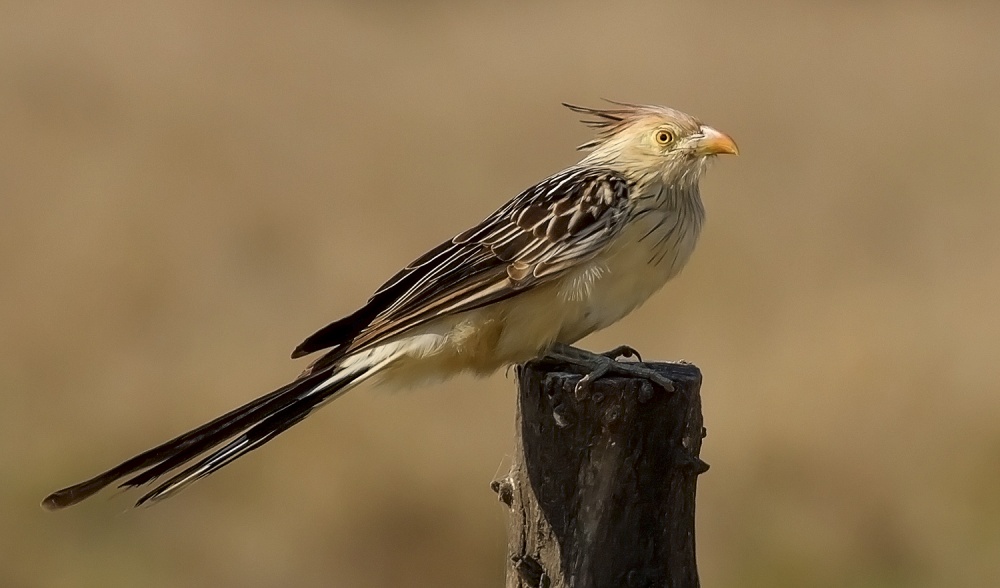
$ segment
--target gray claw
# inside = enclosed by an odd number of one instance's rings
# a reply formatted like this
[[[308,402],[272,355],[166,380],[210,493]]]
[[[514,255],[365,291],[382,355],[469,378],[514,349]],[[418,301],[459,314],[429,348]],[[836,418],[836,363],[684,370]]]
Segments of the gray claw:
[[[617,360],[620,358],[635,358],[640,363],[642,360],[641,356],[637,350],[628,345],[620,345],[606,352],[598,354],[613,360]]]
[[[647,377],[652,381],[664,389],[665,391],[672,392],[674,391],[674,385],[673,381],[669,379],[654,371],[650,370],[651,374]]]

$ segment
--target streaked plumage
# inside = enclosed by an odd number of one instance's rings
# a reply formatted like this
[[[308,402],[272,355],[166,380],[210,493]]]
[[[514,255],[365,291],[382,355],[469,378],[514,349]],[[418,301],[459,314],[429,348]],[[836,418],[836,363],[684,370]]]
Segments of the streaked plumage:
[[[70,506],[125,476],[124,487],[144,485],[208,452],[214,451],[144,495],[137,504],[164,498],[244,455],[308,416],[314,410],[370,377],[405,385],[424,380],[444,378],[463,371],[486,375],[505,365],[525,361],[558,345],[569,345],[592,332],[608,326],[635,309],[683,267],[694,248],[705,215],[697,188],[708,156],[737,152],[731,139],[684,114],[664,107],[619,104],[609,109],[569,108],[595,118],[584,122],[597,129],[597,137],[580,147],[591,152],[579,163],[520,193],[476,226],[439,245],[390,278],[358,311],[317,331],[294,349],[293,358],[325,350],[295,381],[213,421],[150,450],[90,480],[49,495],[42,504],[51,509]]]

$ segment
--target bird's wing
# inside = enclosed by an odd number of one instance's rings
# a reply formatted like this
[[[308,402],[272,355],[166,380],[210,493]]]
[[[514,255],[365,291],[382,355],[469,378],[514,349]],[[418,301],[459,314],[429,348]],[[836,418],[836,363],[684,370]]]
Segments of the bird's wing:
[[[364,348],[435,318],[471,310],[518,294],[563,275],[569,269],[592,258],[615,237],[628,219],[630,182],[614,171],[591,168],[571,168],[524,191],[478,225],[431,250],[399,272],[379,288],[366,305],[353,314],[322,329],[304,341],[293,353],[293,358],[333,346],[333,351],[319,361],[325,364],[349,352]]]

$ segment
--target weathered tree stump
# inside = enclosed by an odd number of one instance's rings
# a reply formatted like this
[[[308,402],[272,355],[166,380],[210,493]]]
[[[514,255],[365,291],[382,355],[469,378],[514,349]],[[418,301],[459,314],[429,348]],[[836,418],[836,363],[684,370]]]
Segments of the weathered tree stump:
[[[698,458],[704,433],[700,402],[701,373],[694,364],[645,364],[675,381],[675,392],[667,392],[642,379],[614,377],[600,378],[578,397],[574,390],[580,368],[545,358],[518,367],[519,392],[517,422],[518,439],[510,474],[491,485],[509,509],[507,588],[690,588],[699,586],[695,555],[694,529],[696,478],[709,467]]]

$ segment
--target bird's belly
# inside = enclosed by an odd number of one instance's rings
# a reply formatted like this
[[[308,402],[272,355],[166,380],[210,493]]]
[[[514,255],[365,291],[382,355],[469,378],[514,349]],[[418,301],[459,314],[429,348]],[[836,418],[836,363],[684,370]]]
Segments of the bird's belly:
[[[698,226],[685,226],[669,218],[656,217],[628,228],[606,255],[594,260],[589,266],[580,270],[576,281],[583,285],[575,290],[564,291],[563,296],[577,315],[574,320],[569,320],[559,338],[560,342],[571,343],[593,332],[613,324],[640,306],[683,268],[692,253],[697,238]],[[572,279],[565,284],[575,283]]]
[[[575,305],[559,304],[557,284],[539,287],[509,299],[478,309],[435,322],[401,338],[408,346],[407,352],[380,375],[385,380],[395,383],[410,385],[414,382],[443,379],[462,371],[483,375],[491,373],[504,366],[525,361],[537,356],[556,341],[565,324],[575,318]]]

